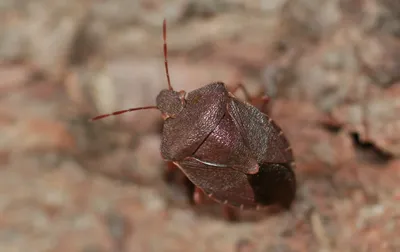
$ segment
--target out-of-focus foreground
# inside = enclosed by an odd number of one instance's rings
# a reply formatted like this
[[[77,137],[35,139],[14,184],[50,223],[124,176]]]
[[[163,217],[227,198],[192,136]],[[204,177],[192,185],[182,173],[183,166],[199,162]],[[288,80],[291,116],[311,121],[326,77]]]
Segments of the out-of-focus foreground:
[[[400,2],[396,0],[336,0],[168,1],[100,0],[96,1],[68,0],[3,0],[0,6],[0,131],[0,251],[64,252],[149,251],[266,251],[400,251]],[[241,223],[228,223],[222,218],[217,205],[191,207],[184,187],[178,183],[169,183],[165,178],[165,166],[159,152],[161,121],[159,111],[135,112],[93,123],[88,122],[89,118],[99,114],[136,106],[153,105],[158,91],[166,86],[162,50],[162,19],[166,17],[170,71],[173,88],[190,91],[217,79],[231,85],[240,80],[255,94],[261,86],[272,98],[271,115],[287,134],[297,159],[298,195],[292,213],[272,214],[245,212]]]

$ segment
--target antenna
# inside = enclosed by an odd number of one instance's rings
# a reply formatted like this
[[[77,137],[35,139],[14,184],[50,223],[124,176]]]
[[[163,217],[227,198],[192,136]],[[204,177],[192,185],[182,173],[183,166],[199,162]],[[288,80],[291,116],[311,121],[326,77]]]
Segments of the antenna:
[[[170,80],[168,65],[168,56],[167,46],[166,37],[166,19],[164,19],[163,22],[163,42],[164,56],[165,70],[168,83],[169,90],[173,90]]]
[[[128,112],[140,110],[153,109],[158,109],[158,107],[156,106],[147,106],[145,107],[140,107],[127,109],[113,112],[114,113],[100,115],[90,119],[92,121],[93,121],[105,118],[110,116],[114,116],[122,114]]]
[[[102,119],[110,116],[114,116],[129,112],[140,110],[153,109],[158,109],[158,107],[156,106],[146,106],[144,107],[140,107],[127,109],[113,112],[113,113],[106,114],[100,115],[90,119],[90,121],[93,121]],[[163,40],[164,58],[165,68],[168,84],[168,86],[169,90],[173,90],[170,80],[170,78],[168,68],[167,52],[166,33],[166,19],[164,19],[163,22]]]

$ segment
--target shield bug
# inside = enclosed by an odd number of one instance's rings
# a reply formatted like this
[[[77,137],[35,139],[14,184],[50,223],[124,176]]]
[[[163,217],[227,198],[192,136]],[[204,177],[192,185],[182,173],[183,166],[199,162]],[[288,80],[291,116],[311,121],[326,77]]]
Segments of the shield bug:
[[[156,98],[156,105],[127,109],[95,117],[91,120],[95,120],[132,111],[148,109],[159,109],[164,121],[162,133],[161,154],[165,160],[179,168],[196,187],[194,194],[195,201],[200,201],[201,195],[205,194],[216,201],[229,206],[244,209],[257,209],[267,206],[278,204],[288,209],[295,198],[296,182],[294,170],[295,165],[292,151],[287,140],[279,126],[270,118],[249,102],[239,100],[234,94],[239,88],[243,90],[246,96],[250,97],[243,85],[239,84],[230,92],[223,82],[212,83],[188,93],[184,91],[176,91],[172,88],[168,68],[166,34],[166,20],[163,24],[163,32],[165,68],[168,88],[161,91]],[[268,99],[264,99],[264,105]]]

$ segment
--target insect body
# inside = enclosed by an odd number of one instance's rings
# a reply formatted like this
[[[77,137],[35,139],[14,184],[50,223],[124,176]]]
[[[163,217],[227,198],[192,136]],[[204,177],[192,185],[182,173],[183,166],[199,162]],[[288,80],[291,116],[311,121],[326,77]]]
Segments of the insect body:
[[[93,118],[94,120],[131,111],[143,109],[159,109],[164,120],[161,147],[161,154],[163,158],[179,167],[192,183],[203,192],[218,202],[243,209],[257,208],[277,204],[289,208],[295,196],[296,186],[293,155],[288,142],[280,128],[266,115],[249,103],[241,101],[234,96],[222,82],[215,82],[190,92],[172,90],[168,70],[166,40],[166,23],[164,19],[163,28],[165,66],[169,88],[160,92],[156,99],[156,106],[142,107],[119,111]]]

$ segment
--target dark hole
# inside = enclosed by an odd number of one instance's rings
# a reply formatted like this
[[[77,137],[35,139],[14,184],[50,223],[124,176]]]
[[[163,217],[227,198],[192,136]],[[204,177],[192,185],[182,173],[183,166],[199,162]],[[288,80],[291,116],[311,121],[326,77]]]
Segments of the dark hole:
[[[279,40],[276,45],[276,49],[278,52],[283,53],[287,51],[289,47],[289,46],[288,42],[283,40]]]
[[[332,133],[336,134],[340,132],[341,128],[341,126],[332,124],[324,123],[322,125],[323,128]]]
[[[195,204],[193,197],[193,195],[195,190],[195,186],[187,177],[184,182],[186,189],[187,197],[188,197],[191,204]]]
[[[354,134],[351,134],[352,140],[353,138],[354,145],[358,153],[360,159],[369,162],[380,163],[384,164],[391,160],[393,157],[392,155],[386,152],[379,148],[371,142],[362,142],[359,136],[360,135],[356,133],[352,133]]]
[[[69,63],[73,65],[78,65],[84,63],[89,59],[91,55],[93,55],[97,52],[99,45],[99,41],[96,41],[88,32],[87,27],[83,24],[78,30],[72,42],[69,58]]]
[[[273,205],[277,204],[287,209],[289,209],[293,201],[295,196],[296,184],[294,175],[293,171],[284,164],[264,164],[260,166],[260,172],[253,175],[248,175],[248,180],[251,186],[254,191],[255,196],[255,200],[259,203],[265,205]]]
[[[190,203],[190,204],[194,204],[193,194],[195,190],[195,185],[178,169],[174,169],[176,170],[167,170],[164,174],[164,179],[168,184],[172,185],[177,186],[183,190],[184,190],[187,197]]]

